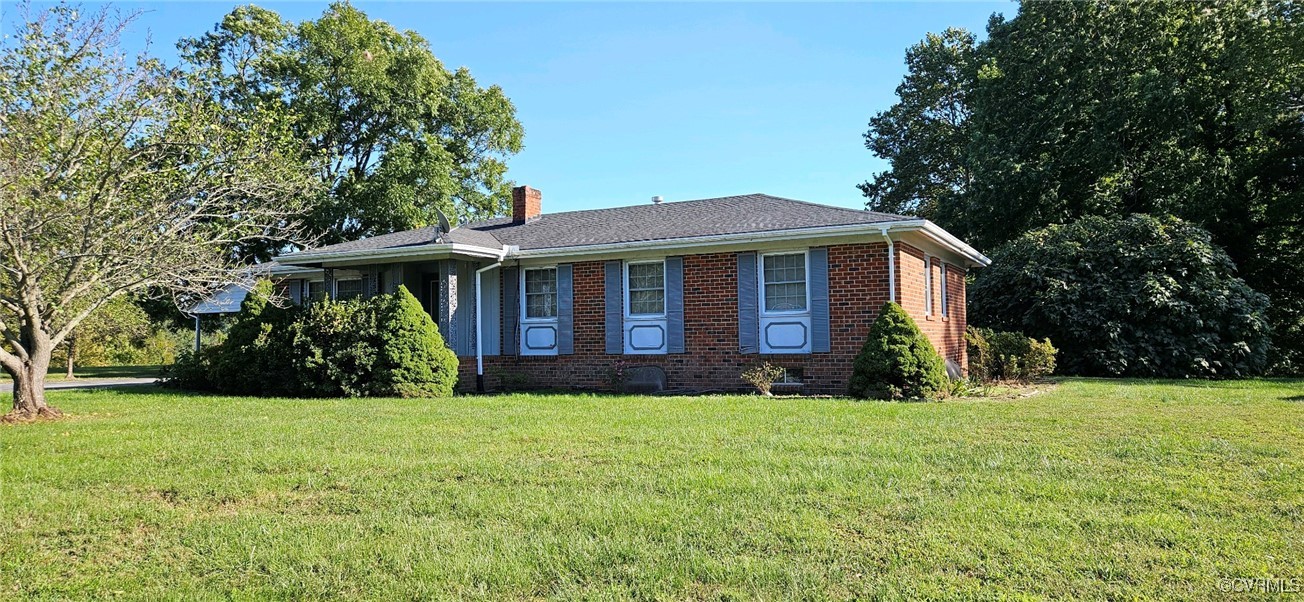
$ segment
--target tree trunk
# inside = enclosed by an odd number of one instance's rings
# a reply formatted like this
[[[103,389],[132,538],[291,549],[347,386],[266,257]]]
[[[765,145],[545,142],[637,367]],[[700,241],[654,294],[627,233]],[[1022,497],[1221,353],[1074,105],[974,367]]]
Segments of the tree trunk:
[[[75,378],[74,369],[75,358],[77,349],[76,346],[77,336],[70,336],[68,339],[66,370],[65,378],[70,379]]]
[[[63,415],[60,411],[46,403],[44,385],[50,362],[50,352],[34,354],[28,361],[23,363],[20,370],[16,373],[9,371],[14,383],[13,400],[13,410],[2,418],[6,422],[21,422],[44,418],[57,418]]]

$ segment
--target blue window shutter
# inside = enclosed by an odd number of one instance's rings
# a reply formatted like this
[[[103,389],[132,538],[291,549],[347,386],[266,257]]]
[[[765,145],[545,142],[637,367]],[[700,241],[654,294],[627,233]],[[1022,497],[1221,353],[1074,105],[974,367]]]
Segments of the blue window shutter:
[[[295,305],[302,305],[303,289],[303,282],[299,280],[289,280],[287,283],[288,292],[291,302]]]
[[[558,308],[558,354],[565,355],[573,354],[574,350],[573,297],[573,268],[571,264],[559,264],[557,268]]]
[[[684,323],[683,282],[683,257],[667,257],[665,261],[666,306],[667,324],[668,353],[685,353]]]
[[[831,351],[828,268],[828,251],[824,248],[818,248],[809,250],[809,281],[811,300],[811,307],[812,353],[825,353]]]
[[[743,252],[738,254],[738,312],[739,352],[743,354],[754,354],[759,353],[759,320],[757,274],[757,256],[755,252]]]
[[[518,355],[519,343],[519,286],[518,268],[505,266],[502,270],[502,294],[503,302],[502,311],[503,319],[501,328],[503,339],[502,351],[503,355]]]
[[[605,262],[605,350],[607,354],[618,355],[623,354],[624,349],[623,332],[623,266],[621,261],[617,260]]]

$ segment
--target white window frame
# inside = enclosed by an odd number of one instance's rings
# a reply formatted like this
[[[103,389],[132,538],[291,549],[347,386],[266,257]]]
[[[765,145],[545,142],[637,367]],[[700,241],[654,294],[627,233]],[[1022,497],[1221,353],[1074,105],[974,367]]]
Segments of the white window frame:
[[[810,265],[808,249],[769,252],[761,254],[760,259],[757,263],[759,290],[759,305],[761,314],[768,316],[790,316],[809,315],[811,306]],[[769,310],[766,292],[765,269],[765,257],[802,254],[804,265],[804,278],[805,308],[798,310]]]
[[[305,305],[319,301],[326,300],[328,297],[324,279],[318,279],[316,280],[304,280],[301,292],[301,303]],[[312,297],[312,284],[316,284],[321,286],[322,297],[317,300]]]
[[[924,259],[925,274],[924,283],[925,287],[924,296],[925,307],[924,316],[933,316],[933,287],[932,258],[925,254]]]
[[[665,258],[628,260],[622,266],[623,279],[622,283],[624,308],[622,330],[623,347],[625,355],[666,355],[669,349],[668,312],[669,303],[667,274],[665,266]],[[660,264],[662,268],[663,311],[658,314],[632,314],[630,278],[630,266],[646,264]],[[635,348],[634,343],[634,332],[641,329],[655,329],[661,332],[661,343],[659,347],[646,346]]]
[[[665,260],[663,259],[629,261],[625,262],[624,271],[624,302],[625,310],[624,314],[625,318],[640,319],[665,318],[667,314],[667,306],[668,302],[666,281]],[[661,288],[663,300],[662,313],[642,313],[636,314],[632,313],[630,267],[636,265],[646,265],[648,264],[660,264],[662,268],[662,279]]]
[[[940,290],[941,314],[944,318],[949,316],[949,300],[947,280],[947,266],[945,262],[941,262],[941,281]]]
[[[342,278],[334,280],[333,285],[334,290],[332,297],[333,300],[340,300],[339,293],[339,285],[343,282],[358,282],[359,284],[358,293],[356,297],[350,297],[360,299],[365,297],[365,284],[361,277],[351,278]]]
[[[560,290],[554,290],[554,315],[550,317],[528,317],[528,299],[526,285],[526,275],[529,271],[544,270],[552,270],[554,274],[554,288],[558,289],[557,265],[550,265],[523,267],[520,271],[520,315],[523,322],[546,323],[556,323],[560,312]]]

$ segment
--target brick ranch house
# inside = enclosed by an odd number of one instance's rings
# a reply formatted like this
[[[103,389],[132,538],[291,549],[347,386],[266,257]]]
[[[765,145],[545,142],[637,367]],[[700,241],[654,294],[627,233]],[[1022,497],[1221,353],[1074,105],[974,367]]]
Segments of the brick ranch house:
[[[420,299],[461,361],[459,388],[496,390],[505,384],[554,388],[609,389],[614,365],[660,367],[669,391],[742,390],[741,371],[763,360],[786,368],[785,380],[811,393],[845,394],[852,363],[883,303],[894,299],[912,316],[956,375],[965,367],[965,277],[968,269],[989,264],[985,256],[926,219],[828,206],[758,194],[602,209],[544,214],[540,191],[521,186],[514,190],[513,215],[452,228],[432,226],[278,256],[274,273],[286,294],[297,303],[327,296],[340,299],[396,291],[400,283]]]

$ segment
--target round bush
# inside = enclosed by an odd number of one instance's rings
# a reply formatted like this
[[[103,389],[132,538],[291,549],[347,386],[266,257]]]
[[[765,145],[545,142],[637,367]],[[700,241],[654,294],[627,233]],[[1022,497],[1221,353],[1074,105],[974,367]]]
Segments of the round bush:
[[[260,283],[246,300],[225,341],[196,355],[187,355],[169,374],[168,382],[176,387],[244,394],[319,397],[443,397],[452,395],[458,376],[458,359],[453,351],[446,347],[437,327],[416,299],[402,286],[396,294],[380,295],[366,300],[322,301],[303,307],[278,308],[266,302],[273,292],[270,283]]]
[[[376,364],[378,394],[405,397],[445,397],[451,395],[457,381],[459,364],[456,354],[445,345],[436,325],[416,298],[401,285],[397,294],[384,296],[377,304],[376,330],[379,355]]]
[[[855,360],[849,386],[849,395],[860,398],[889,399],[933,399],[944,389],[947,379],[943,360],[914,322],[897,303],[886,303],[872,326],[866,342]]]
[[[1234,276],[1234,265],[1225,252],[1211,243],[1207,231],[1176,218],[1135,215],[1124,218],[1087,217],[1067,225],[1056,225],[1028,233],[993,252],[991,266],[980,271],[969,291],[969,317],[974,324],[1024,333],[1035,338],[1050,338],[1058,347],[1060,372],[1083,375],[1158,377],[1239,377],[1262,373],[1269,360],[1270,333],[1265,317],[1268,299]]]

